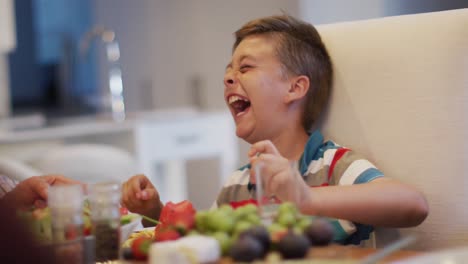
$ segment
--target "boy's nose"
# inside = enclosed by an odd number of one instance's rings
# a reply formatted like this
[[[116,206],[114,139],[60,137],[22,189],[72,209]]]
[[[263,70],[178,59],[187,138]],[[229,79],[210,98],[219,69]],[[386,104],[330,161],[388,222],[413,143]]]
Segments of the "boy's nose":
[[[235,84],[236,83],[235,76],[231,73],[226,73],[224,77],[224,85],[227,87],[229,87]]]

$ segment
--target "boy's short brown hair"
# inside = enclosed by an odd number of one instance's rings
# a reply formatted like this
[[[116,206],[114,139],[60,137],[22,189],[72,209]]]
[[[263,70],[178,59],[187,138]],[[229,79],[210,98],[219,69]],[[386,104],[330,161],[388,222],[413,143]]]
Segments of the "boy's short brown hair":
[[[242,40],[249,36],[264,34],[277,40],[277,44],[276,48],[279,61],[283,64],[285,71],[288,75],[304,75],[308,77],[310,81],[310,87],[305,99],[302,120],[302,124],[305,130],[309,131],[317,120],[328,101],[330,95],[333,75],[332,62],[317,30],[310,24],[299,20],[287,15],[281,15],[266,17],[250,21],[237,31],[235,33],[236,40],[233,46],[233,52]]]

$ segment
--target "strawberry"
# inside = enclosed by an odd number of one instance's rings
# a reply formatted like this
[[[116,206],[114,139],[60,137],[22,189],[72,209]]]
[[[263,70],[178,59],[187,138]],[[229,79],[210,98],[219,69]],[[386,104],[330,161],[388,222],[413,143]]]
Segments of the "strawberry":
[[[194,214],[190,212],[184,212],[182,213],[176,214],[170,222],[171,226],[172,225],[183,235],[187,234],[188,232],[194,228],[195,224],[195,214]]]
[[[185,200],[176,204],[175,205],[176,211],[177,213],[182,212],[191,213],[195,214],[196,212],[191,202],[187,200]]]
[[[161,231],[156,234],[155,235],[155,240],[158,242],[165,241],[176,240],[182,236],[174,229],[170,227],[169,228],[161,229],[160,229]]]
[[[154,232],[154,237],[157,237],[160,232],[161,234],[161,232],[169,227],[168,225],[161,222],[160,224],[156,225]]]
[[[140,236],[142,237],[138,237],[132,242],[131,247],[133,255],[133,257],[137,260],[145,260],[148,258],[148,254],[149,248],[151,244],[154,241],[150,238],[145,236]]]
[[[160,223],[156,226],[155,231],[155,236],[157,241],[171,240],[176,239],[183,235],[187,234],[190,230],[194,228],[195,224],[195,214],[196,212],[191,202],[184,200],[184,201],[177,203],[168,202],[162,209],[161,214],[159,219]],[[162,235],[162,240],[157,238]],[[177,236],[174,234],[178,232]]]
[[[191,202],[186,200],[183,201],[178,203],[176,203],[168,202],[163,208],[161,212],[160,219],[161,223],[162,222],[170,221],[174,216],[175,215],[182,213],[188,213],[195,214],[196,212]]]

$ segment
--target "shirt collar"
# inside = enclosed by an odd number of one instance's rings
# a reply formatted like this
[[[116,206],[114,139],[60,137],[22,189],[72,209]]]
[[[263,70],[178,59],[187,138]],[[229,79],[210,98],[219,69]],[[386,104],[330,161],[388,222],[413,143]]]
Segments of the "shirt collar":
[[[308,166],[315,156],[320,147],[323,143],[323,136],[320,132],[319,130],[315,130],[309,137],[309,138],[306,144],[303,152],[299,161],[299,170],[302,176],[306,173]]]

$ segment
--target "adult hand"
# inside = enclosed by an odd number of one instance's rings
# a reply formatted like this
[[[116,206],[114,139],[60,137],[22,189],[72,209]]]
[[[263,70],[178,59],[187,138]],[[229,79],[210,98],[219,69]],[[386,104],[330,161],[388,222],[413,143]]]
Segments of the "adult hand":
[[[292,162],[282,156],[271,141],[266,140],[254,143],[248,153],[252,167],[250,171],[250,181],[255,184],[255,168],[259,165],[259,170],[262,181],[262,185],[264,189],[265,195],[270,196],[274,195],[282,201],[289,201],[295,203],[300,209],[303,202],[307,201],[310,197],[311,193],[309,188],[298,171],[292,166]]]
[[[147,216],[155,219],[159,219],[160,212],[162,208],[162,204],[160,200],[159,193],[148,178],[144,175],[139,174],[132,177],[122,185],[122,197],[121,201],[122,205],[126,207],[129,211]],[[142,223],[146,226],[145,222]]]
[[[19,183],[15,188],[5,195],[4,200],[14,207],[19,208],[27,209],[33,205],[40,207],[45,207],[48,196],[48,190],[49,186],[65,184],[81,184],[80,182],[67,178],[61,175],[45,175],[43,176],[34,176],[24,180]]]

